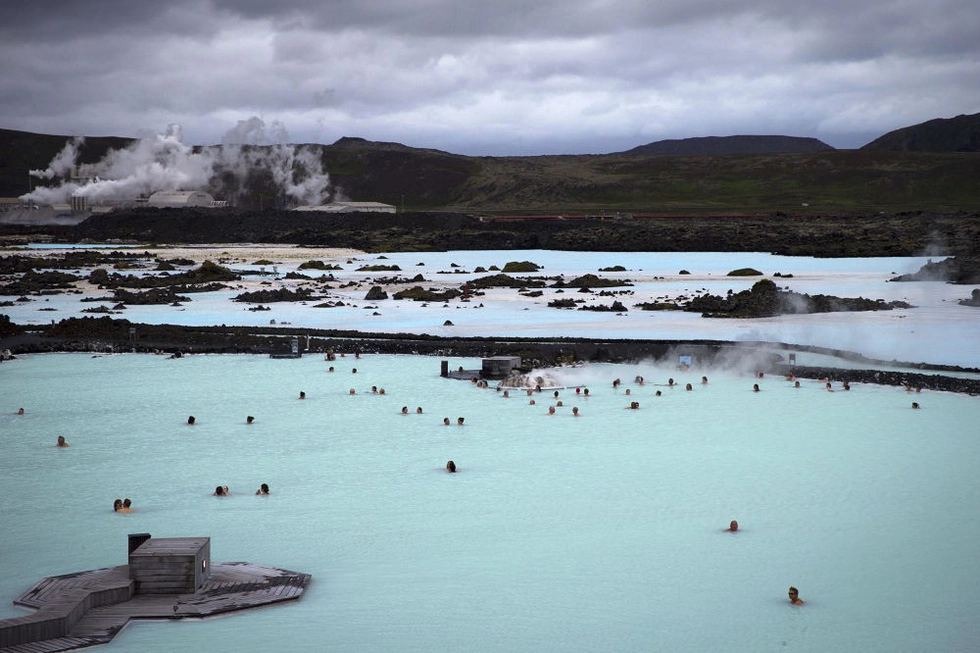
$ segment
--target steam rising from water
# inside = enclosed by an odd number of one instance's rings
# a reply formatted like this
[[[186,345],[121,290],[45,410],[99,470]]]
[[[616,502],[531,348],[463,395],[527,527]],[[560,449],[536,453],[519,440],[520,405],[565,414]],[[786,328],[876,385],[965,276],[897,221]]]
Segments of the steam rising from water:
[[[268,130],[261,119],[254,117],[240,122],[223,137],[221,146],[194,148],[183,143],[180,125],[171,124],[163,134],[152,134],[141,137],[127,148],[109,151],[98,163],[77,164],[77,174],[72,176],[85,137],[77,137],[69,141],[44,170],[31,170],[31,176],[41,180],[58,180],[56,185],[38,187],[20,199],[44,204],[67,203],[72,196],[86,197],[90,204],[130,202],[158,191],[202,190],[235,204],[257,185],[271,183],[277,194],[293,204],[321,204],[328,198],[330,191],[329,175],[323,170],[318,147],[287,145],[288,135],[282,123],[274,122]]]

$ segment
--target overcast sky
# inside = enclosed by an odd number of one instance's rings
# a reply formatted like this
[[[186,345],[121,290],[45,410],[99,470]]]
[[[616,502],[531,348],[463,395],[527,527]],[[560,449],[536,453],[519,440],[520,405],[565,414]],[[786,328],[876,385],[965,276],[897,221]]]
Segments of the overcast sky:
[[[980,112],[980,7],[975,0],[741,0],[490,0],[467,2],[434,0],[172,0],[163,3],[134,0],[36,0],[0,3],[0,127],[52,134],[138,136],[179,124],[186,144],[217,144],[242,121],[260,118],[271,141],[331,143],[345,135],[474,155],[606,153],[668,138],[746,134],[777,134],[815,137],[839,148],[858,147],[887,131],[932,119]]]

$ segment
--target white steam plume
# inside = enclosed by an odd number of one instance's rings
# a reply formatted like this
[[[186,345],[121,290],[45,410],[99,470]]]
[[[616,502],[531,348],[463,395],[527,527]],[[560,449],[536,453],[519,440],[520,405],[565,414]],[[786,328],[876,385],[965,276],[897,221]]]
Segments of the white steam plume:
[[[72,196],[87,197],[90,204],[133,201],[158,191],[183,190],[207,190],[234,202],[247,193],[249,181],[261,175],[271,179],[277,192],[294,203],[321,204],[329,194],[329,177],[324,171],[316,148],[287,145],[288,134],[279,122],[274,123],[268,135],[261,119],[254,117],[238,123],[223,139],[221,146],[196,149],[183,144],[180,125],[171,124],[164,133],[142,137],[125,149],[111,150],[97,163],[79,165],[77,179],[68,177],[78,158],[78,150],[84,140],[81,136],[68,142],[45,170],[30,171],[38,179],[59,180],[58,185],[38,187],[20,199],[46,204],[67,203]]]

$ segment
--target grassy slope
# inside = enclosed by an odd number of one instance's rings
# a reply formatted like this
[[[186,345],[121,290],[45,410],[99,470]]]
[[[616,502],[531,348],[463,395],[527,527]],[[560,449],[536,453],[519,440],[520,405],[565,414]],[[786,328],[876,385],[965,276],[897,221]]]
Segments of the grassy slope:
[[[951,211],[980,209],[980,153],[921,153],[863,150],[849,150],[788,154],[705,156],[638,156],[626,154],[518,157],[470,157],[391,144],[345,139],[333,145],[322,147],[322,159],[335,187],[345,199],[383,201],[408,210],[450,210],[486,214],[729,214],[890,212],[908,210]],[[27,170],[46,167],[68,138],[0,130],[0,196],[17,196],[27,191]],[[82,151],[84,161],[98,160],[110,146],[121,147],[126,139],[87,138]],[[270,189],[260,188],[254,193],[270,193]]]

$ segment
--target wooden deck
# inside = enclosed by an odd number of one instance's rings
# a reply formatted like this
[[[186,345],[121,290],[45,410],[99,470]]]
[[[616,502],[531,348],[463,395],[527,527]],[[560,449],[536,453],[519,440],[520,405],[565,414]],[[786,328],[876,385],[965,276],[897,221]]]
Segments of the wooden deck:
[[[242,562],[214,563],[209,578],[198,591],[190,594],[133,594],[128,565],[44,578],[13,602],[17,605],[33,608],[38,612],[0,621],[0,650],[4,653],[52,653],[108,643],[132,619],[165,619],[204,618],[232,611],[247,609],[300,598],[311,579],[312,575]]]

